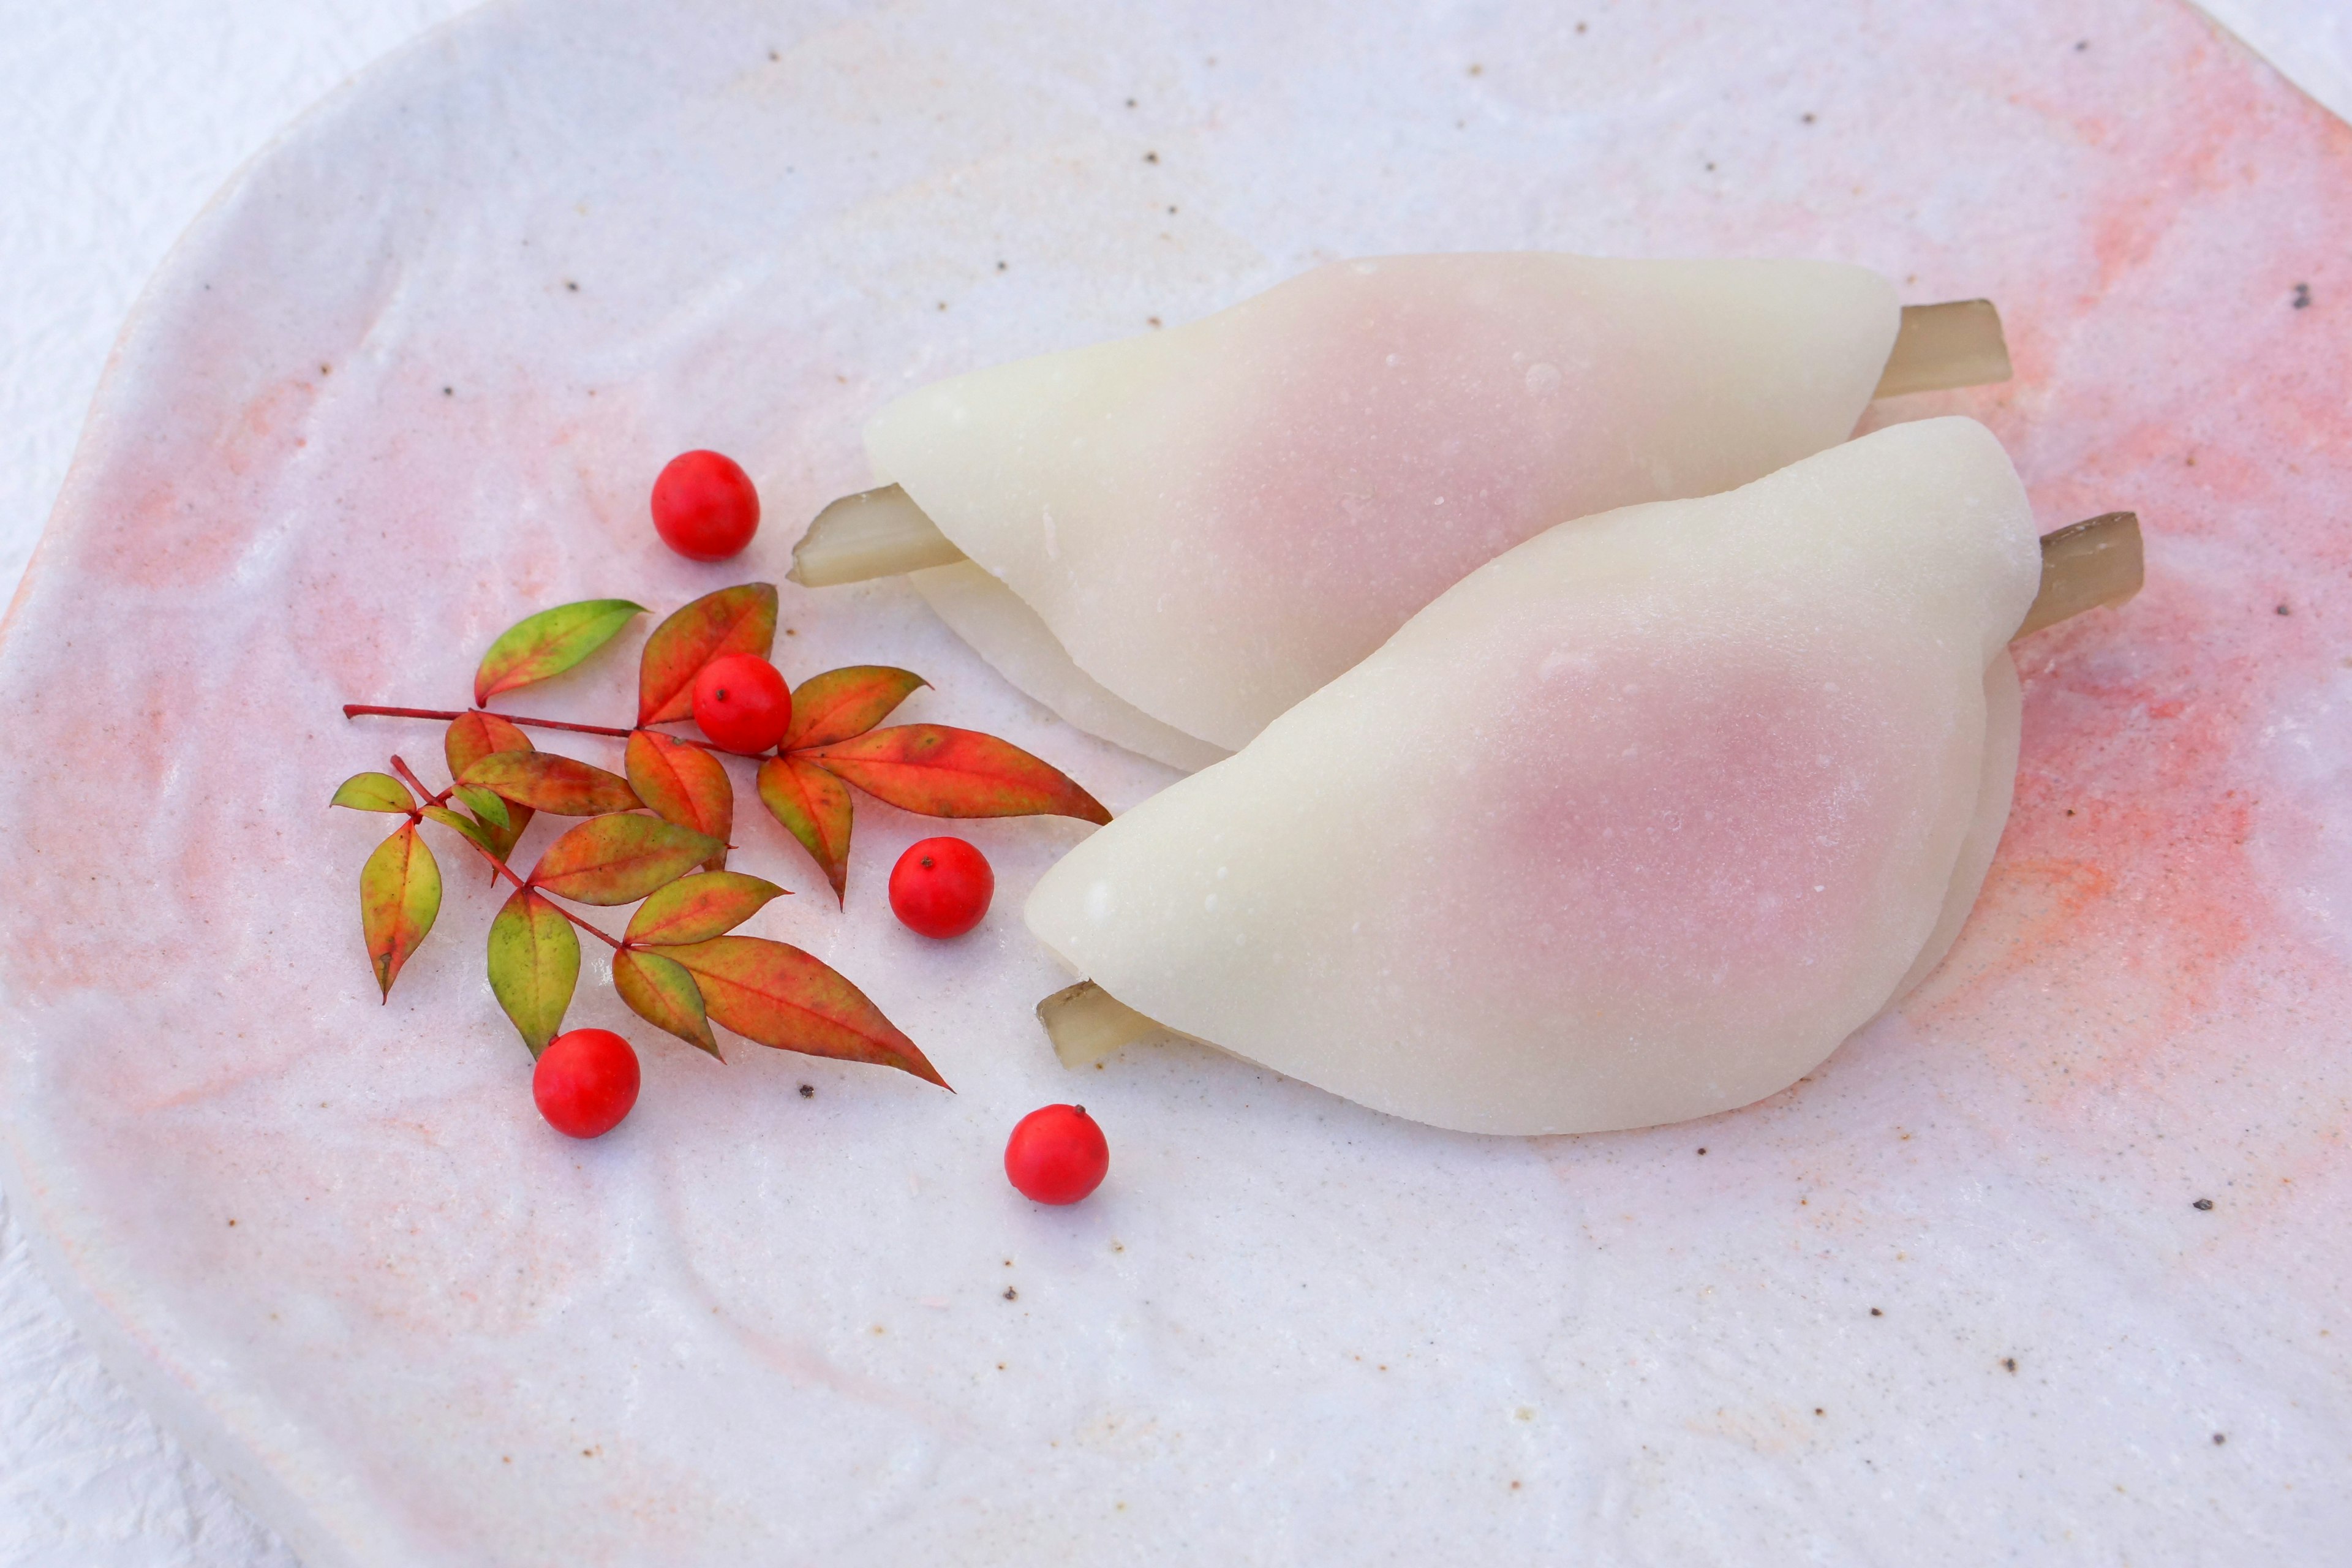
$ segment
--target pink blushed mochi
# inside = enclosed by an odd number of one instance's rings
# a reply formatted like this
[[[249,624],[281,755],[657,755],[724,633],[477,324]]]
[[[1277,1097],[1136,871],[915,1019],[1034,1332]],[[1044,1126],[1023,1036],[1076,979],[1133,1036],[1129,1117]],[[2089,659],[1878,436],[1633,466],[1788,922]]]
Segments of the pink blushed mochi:
[[[258,158],[179,246],[120,345],[53,523],[0,637],[0,1171],[12,1216],[108,1363],[312,1567],[1259,1562],[1286,1542],[1339,1562],[2336,1563],[2351,1528],[2352,847],[2352,135],[2184,6],[2138,0],[1940,6],[1457,7],[653,5],[520,0],[485,8],[360,80]],[[724,1067],[632,1021],[589,951],[569,1025],[625,1033],[645,1064],[627,1137],[572,1145],[537,1121],[527,1055],[485,987],[481,941],[501,900],[441,837],[445,907],[385,1005],[369,975],[355,906],[358,868],[388,825],[324,805],[337,781],[399,753],[438,784],[434,728],[339,717],[345,701],[463,706],[481,649],[523,614],[616,594],[662,612],[726,583],[782,576],[789,523],[717,569],[677,560],[645,524],[646,487],[676,452],[710,446],[741,460],[775,520],[809,516],[866,471],[859,425],[895,398],[963,373],[1202,319],[1338,258],[1433,250],[1812,258],[1869,267],[1907,300],[1995,298],[2020,371],[2010,386],[1874,404],[1866,425],[1969,412],[2000,437],[2046,529],[2123,505],[2147,523],[2147,591],[2018,646],[2024,715],[2005,835],[1968,834],[1991,868],[1945,962],[1787,1091],[1697,1124],[1543,1140],[1444,1133],[1181,1041],[1128,1048],[1074,1085],[1032,1016],[1066,973],[1009,922],[993,948],[935,952],[882,912],[890,860],[936,826],[862,804],[845,913],[739,774],[735,866],[800,890],[754,919],[854,978],[960,1089],[724,1041]],[[1137,817],[1172,774],[1023,697],[899,587],[803,593],[782,584],[787,673],[885,661],[929,679],[905,715],[1003,733]],[[1076,1209],[1038,1215],[1003,1184],[1004,1136],[1030,1109],[1074,1100],[1118,1132],[1119,1179]],[[509,711],[616,724],[634,713],[634,641],[500,703]],[[968,826],[1017,904],[1085,830],[1010,820]],[[1747,961],[1811,950],[1817,930],[1759,921]],[[1459,803],[1429,833],[1428,877],[1459,861]],[[1374,862],[1409,824],[1386,814],[1341,850]],[[1531,691],[1553,645],[1528,644],[1496,688]],[[1852,644],[1849,616],[1772,679]],[[1449,681],[1429,711],[1508,706]],[[545,742],[617,769],[618,742]]]
[[[1420,607],[1475,566],[1557,521],[1633,502],[1709,493],[1754,479],[1845,437],[1869,399],[1896,331],[1895,289],[1865,268],[1800,261],[1638,261],[1513,254],[1396,257],[1329,264],[1181,328],[976,373],[908,395],[875,416],[866,433],[877,473],[903,486],[983,573],[1048,628],[1078,671],[1150,719],[1228,750],[1369,652]],[[981,627],[981,652],[1018,671],[995,647],[1010,634]],[[1065,705],[1065,716],[1086,723],[1093,710]]]
[[[1784,1088],[1895,998],[1953,900],[1971,901],[1985,863],[1968,854],[1989,784],[2004,812],[2010,791],[1985,759],[2011,757],[2014,707],[1987,704],[1989,674],[2039,586],[2039,552],[2026,497],[1999,444],[1980,425],[1951,417],[1886,428],[1717,498],[1639,506],[1559,526],[1474,572],[1357,668],[1293,709],[1247,748],[1114,821],[1048,873],[1025,909],[1032,930],[1083,975],[1164,1025],[1391,1113],[1468,1131],[1589,1131],[1685,1119],[1737,1107]]]

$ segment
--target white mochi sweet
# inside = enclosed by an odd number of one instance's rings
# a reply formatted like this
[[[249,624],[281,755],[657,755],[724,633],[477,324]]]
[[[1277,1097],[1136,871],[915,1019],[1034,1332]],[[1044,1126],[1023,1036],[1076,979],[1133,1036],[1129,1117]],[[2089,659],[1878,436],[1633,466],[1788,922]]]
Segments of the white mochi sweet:
[[[877,476],[900,485],[978,569],[918,582],[949,622],[1021,687],[1076,723],[1181,766],[1201,766],[1201,749],[1171,744],[1132,721],[1144,720],[1226,752],[1244,744],[1276,715],[1368,655],[1423,605],[1475,568],[1559,521],[1632,503],[1714,494],[1846,439],[1873,394],[1901,315],[1891,283],[1859,266],[1798,260],[1617,260],[1515,253],[1395,258],[1327,265],[1189,326],[964,374],[917,391],[882,409],[865,432]]]
[[[1278,719],[1243,750],[1129,811],[1049,870],[1025,906],[1030,929],[1079,973],[1161,1024],[1378,1110],[1448,1128],[1495,1133],[1576,1132],[1656,1124],[1732,1109],[1786,1088],[1933,967],[1972,905],[2005,821],[2017,752],[2018,693],[2006,646],[2039,586],[2037,534],[2022,488],[1995,437],[1969,419],[1944,418],[1886,428],[1715,498],[1635,506],[1550,530],[1475,572],[1421,612],[1371,656]]]

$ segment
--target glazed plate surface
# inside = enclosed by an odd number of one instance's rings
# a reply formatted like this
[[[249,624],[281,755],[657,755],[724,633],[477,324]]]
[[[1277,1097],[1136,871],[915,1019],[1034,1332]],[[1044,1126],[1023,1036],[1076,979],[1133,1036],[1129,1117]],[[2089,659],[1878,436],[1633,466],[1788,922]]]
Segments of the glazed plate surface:
[[[2325,1561],[2352,1526],[2352,845],[2345,701],[2352,671],[2352,133],[2184,7],[2142,0],[1914,7],[1549,6],[751,5],[515,0],[401,53],[296,126],[206,213],[133,321],[0,648],[11,831],[0,843],[0,1180],[108,1361],[313,1565],[434,1563]],[[530,609],[614,594],[665,610],[730,581],[781,578],[800,519],[866,479],[857,429],[884,400],[938,375],[1197,316],[1324,259],[1391,251],[1507,248],[1833,257],[1881,268],[1911,300],[1996,298],[2020,373],[2008,386],[1878,404],[1872,422],[1970,412],[2008,443],[2045,527],[2129,506],[2150,532],[2147,593],[2021,646],[2026,732],[2015,814],[1976,917],[1929,984],[1788,1093],[1703,1123],[1532,1142],[1434,1133],[1187,1046],[1134,1047],[1077,1082],[1053,1061],[1029,1007],[1065,981],[1017,920],[1028,886],[1085,828],[1055,820],[975,825],[1000,878],[997,910],[971,939],[934,947],[888,920],[884,875],[929,822],[863,804],[846,912],[744,787],[736,865],[795,888],[751,929],[808,947],[862,984],[961,1091],[731,1042],[726,1067],[629,1023],[592,954],[571,1021],[630,1028],[646,1061],[645,1099],[614,1136],[574,1145],[541,1125],[480,960],[496,895],[451,852],[440,926],[383,1006],[362,954],[353,892],[383,821],[325,809],[336,783],[398,751],[438,780],[436,729],[338,716],[344,701],[461,705],[480,647]],[[931,678],[906,714],[1003,732],[1126,808],[1174,775],[1066,727],[1003,685],[898,584],[806,594],[784,587],[787,673],[887,661]],[[702,568],[665,552],[642,513],[651,474],[688,446],[733,451],[761,478],[771,523],[744,561]],[[1079,1208],[1033,1208],[998,1173],[1003,1132],[1034,1104],[1076,1098],[1109,1130],[1112,1180]],[[590,721],[626,717],[628,651],[504,704]]]

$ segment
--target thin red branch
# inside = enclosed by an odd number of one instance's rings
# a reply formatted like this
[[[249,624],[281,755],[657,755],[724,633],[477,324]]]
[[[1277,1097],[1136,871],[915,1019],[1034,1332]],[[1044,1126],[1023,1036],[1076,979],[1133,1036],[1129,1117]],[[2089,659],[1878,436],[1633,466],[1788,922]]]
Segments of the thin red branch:
[[[498,717],[518,726],[579,732],[625,740],[635,731],[626,729],[492,712],[487,710],[473,710]],[[378,716],[452,721],[463,716],[465,710],[444,710],[363,704],[347,704],[342,708],[347,719],[363,716]],[[705,743],[685,736],[671,736],[676,741],[710,750]]]
[[[542,894],[550,905],[579,929],[595,937],[618,952],[624,944],[572,912],[552,898]],[[520,890],[528,890],[529,885],[514,872],[507,862],[467,836],[461,835],[465,841],[489,863],[495,873],[501,874]],[[425,787],[401,757],[395,754],[390,759],[393,768],[420,794],[425,794]],[[450,792],[446,790],[433,799],[436,805],[445,801]]]

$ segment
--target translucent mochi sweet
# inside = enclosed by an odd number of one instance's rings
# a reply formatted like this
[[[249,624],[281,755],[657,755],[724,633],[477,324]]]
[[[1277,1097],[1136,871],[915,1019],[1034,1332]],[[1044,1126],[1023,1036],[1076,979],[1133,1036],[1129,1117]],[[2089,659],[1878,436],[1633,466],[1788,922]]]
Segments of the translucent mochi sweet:
[[[1892,285],[1861,267],[1807,261],[1627,261],[1526,253],[1400,258],[1327,265],[1190,326],[973,373],[919,390],[883,409],[865,433],[878,477],[900,485],[970,561],[913,574],[949,623],[1019,685],[1081,726],[1190,768],[1246,743],[1275,716],[1357,662],[1465,574],[1561,520],[1637,502],[1714,494],[1845,439],[1873,394],[1898,328]]]
[[[1655,1124],[1736,1108],[1790,1085],[1934,965],[1974,900],[2008,811],[2017,747],[2018,696],[2006,646],[2037,592],[2041,557],[2026,497],[2000,446],[1975,422],[1951,417],[1890,427],[1715,498],[1635,506],[1553,529],[1478,569],[1417,615],[1375,653],[1276,720],[1242,752],[1155,796],[1083,843],[1042,879],[1025,908],[1030,929],[1082,975],[1161,1024],[1374,1108],[1447,1128],[1501,1133],[1581,1131]]]

